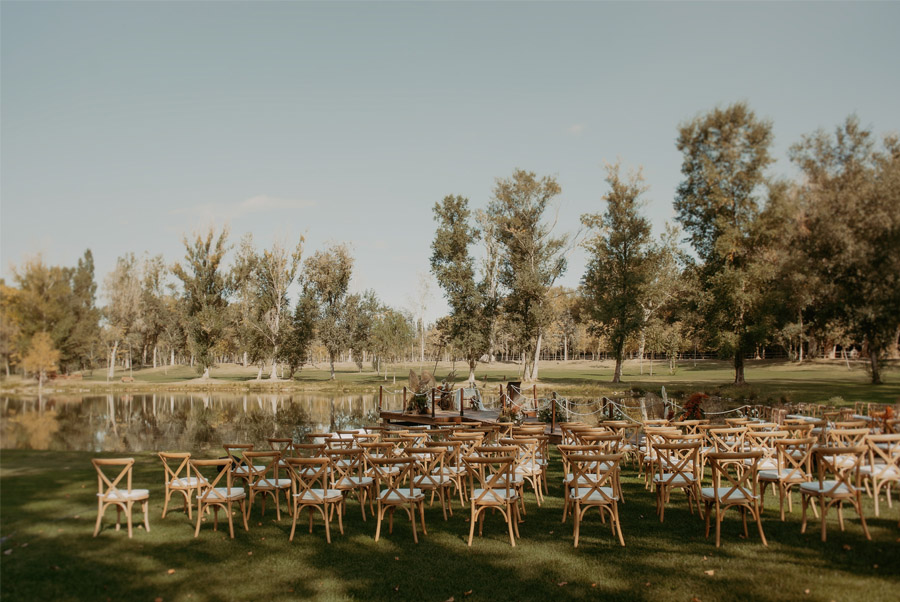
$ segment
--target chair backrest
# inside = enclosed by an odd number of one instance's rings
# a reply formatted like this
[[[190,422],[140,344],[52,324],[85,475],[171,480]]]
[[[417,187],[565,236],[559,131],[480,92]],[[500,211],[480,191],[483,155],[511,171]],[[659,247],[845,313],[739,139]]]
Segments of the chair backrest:
[[[859,487],[861,474],[859,469],[867,452],[867,445],[859,445],[857,446],[822,446],[814,448],[814,452],[817,466],[817,475],[821,490],[826,495],[842,494],[852,492]],[[846,486],[846,490],[841,488]]]
[[[659,443],[654,446],[657,454],[658,461],[657,465],[660,482],[666,486],[676,482],[690,483],[692,479],[699,482],[702,477],[699,452],[703,441],[696,440],[692,442],[669,442]]]
[[[571,454],[567,458],[572,475],[570,483],[572,497],[587,500],[592,503],[611,503],[615,501],[615,492],[611,496],[606,490],[615,491],[614,478],[623,454]]]
[[[717,502],[729,504],[733,502],[750,500],[756,497],[758,486],[758,475],[757,462],[762,455],[762,451],[750,451],[746,452],[713,452],[706,455],[712,466],[712,474],[714,497]],[[751,460],[750,465],[745,465],[746,460]],[[729,467],[735,469],[730,471]]]
[[[672,422],[671,425],[680,429],[687,434],[694,434],[698,432],[698,427],[702,424],[708,424],[709,420],[694,419],[690,420],[681,420]]]
[[[220,480],[225,477],[226,486],[229,491],[232,489],[233,479],[233,470],[234,461],[230,458],[208,459],[191,459],[189,462],[191,469],[198,481],[203,484],[198,494],[198,499],[204,503],[214,503],[217,501],[223,501],[227,498],[216,490]],[[212,479],[204,475],[202,471],[208,468],[217,468],[216,476]]]
[[[158,455],[163,463],[165,474],[165,483],[171,483],[185,476],[189,476],[189,468],[188,466],[191,455],[189,452],[159,452]],[[177,464],[176,468],[173,469],[172,466]]]
[[[900,478],[900,434],[880,434],[867,436],[869,465],[871,466],[872,476],[877,479],[887,477]]]
[[[600,454],[604,452],[600,446],[592,445],[559,444],[557,448],[561,456],[563,468],[563,473],[567,475],[571,473],[570,469],[568,457],[577,454]]]
[[[515,455],[479,456],[467,456],[463,458],[469,476],[471,500],[476,505],[503,505],[508,498],[508,494],[515,489],[514,475]],[[474,487],[477,480],[479,487]]]
[[[869,433],[868,429],[864,428],[832,428],[825,432],[825,441],[827,446],[850,447],[865,445],[865,440]]]
[[[604,451],[601,453],[613,454],[618,453],[622,448],[624,441],[624,433],[620,432],[609,432],[600,434],[591,434],[581,435],[579,439],[580,444],[597,446]]]
[[[415,461],[414,469],[419,477],[434,487],[439,487],[444,470],[447,448],[434,446],[423,446],[421,447],[409,447],[404,450],[405,455],[411,458]]]
[[[233,463],[231,470],[235,471],[243,467],[248,467],[243,470],[250,470],[244,457],[244,455],[247,451],[251,451],[255,448],[253,444],[224,444],[223,447]]]
[[[455,440],[445,440],[441,441],[426,441],[424,446],[428,447],[441,448],[445,450],[444,462],[444,466],[456,468],[462,467],[461,451],[463,448],[463,442]]]
[[[784,430],[788,431],[790,438],[800,439],[808,437],[815,426],[812,422],[801,421],[798,423],[789,423],[786,420],[783,426]]]
[[[295,453],[295,457],[322,457],[327,446],[323,443],[294,443],[292,446]]]
[[[287,457],[293,454],[293,440],[290,438],[272,438],[267,438],[267,441],[273,451],[277,451],[281,453],[283,457]]]
[[[279,460],[282,460],[282,454],[277,451],[248,451],[243,454],[249,473],[251,486],[272,487],[276,485],[278,477]],[[262,466],[262,469],[257,470],[256,466]]]
[[[774,430],[778,430],[779,425],[774,422],[755,422],[751,421],[744,425],[749,429],[749,432],[770,431]]]
[[[98,476],[98,492],[102,501],[123,501],[127,498],[123,492],[132,491],[132,470],[135,460],[131,458],[101,459],[94,458],[92,462]],[[115,469],[119,469],[113,478],[109,477]],[[125,480],[125,487],[120,486],[123,479]],[[106,470],[110,470],[110,474],[107,474]]]
[[[408,500],[413,497],[414,479],[409,478],[416,465],[416,460],[411,457],[392,457],[388,458],[372,457],[367,460],[372,468],[377,485],[382,491],[382,496],[389,497],[393,494],[399,496],[400,500]],[[402,483],[408,480],[408,487],[403,487]]]
[[[778,466],[778,470],[781,471],[781,478],[788,481],[805,481],[811,479],[812,448],[817,440],[814,436],[803,438],[783,438],[774,441]]]
[[[731,453],[739,452],[743,449],[744,439],[748,428],[739,426],[735,427],[719,429],[710,429],[709,436],[716,452]]]
[[[328,480],[330,461],[327,457],[299,458],[285,458],[285,465],[292,483],[292,494],[303,502],[324,503],[324,494],[328,487]]]
[[[339,449],[326,449],[325,456],[331,461],[331,481],[332,487],[342,487],[353,486],[356,484],[353,479],[362,477],[364,464],[364,452],[362,448]]]
[[[724,420],[725,424],[732,428],[745,425],[752,421],[748,418],[743,416],[742,417],[726,418]]]
[[[789,434],[787,431],[779,431],[773,430],[771,431],[748,431],[745,435],[745,443],[750,449],[762,451],[763,455],[761,459],[775,459],[777,455],[777,451],[774,445],[775,441],[787,438]]]

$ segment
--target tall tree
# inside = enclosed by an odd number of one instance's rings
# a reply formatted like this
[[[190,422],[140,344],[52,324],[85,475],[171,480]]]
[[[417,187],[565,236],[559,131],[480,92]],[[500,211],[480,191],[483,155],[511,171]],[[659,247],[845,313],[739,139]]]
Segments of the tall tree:
[[[262,334],[270,348],[271,366],[270,380],[277,380],[276,364],[279,359],[279,348],[289,327],[289,307],[287,292],[295,278],[300,264],[303,240],[302,237],[293,251],[289,251],[286,246],[278,241],[274,242],[271,250],[264,250],[257,260],[254,277],[260,301],[261,319],[258,323]]]
[[[104,282],[105,290],[108,301],[104,311],[113,341],[109,356],[107,380],[113,379],[119,347],[142,327],[141,304],[142,291],[141,286],[140,267],[133,253],[127,253],[117,259],[116,266],[113,271],[108,274]]]
[[[56,369],[60,356],[60,352],[54,348],[52,340],[49,333],[45,332],[39,332],[33,337],[28,351],[23,358],[23,365],[24,369],[33,373],[37,376],[39,385],[39,396],[42,391],[42,384],[46,377],[48,371]]]
[[[474,384],[476,367],[479,358],[490,351],[490,335],[492,307],[485,292],[486,287],[476,281],[474,260],[470,252],[470,245],[477,241],[480,234],[478,230],[470,224],[471,213],[468,207],[468,199],[460,196],[447,196],[432,209],[438,225],[432,245],[431,270],[443,290],[451,311],[447,325],[449,342],[461,352],[469,367],[469,382]]]
[[[140,308],[142,332],[144,339],[142,354],[142,364],[146,364],[146,354],[149,350],[152,354],[152,365],[155,369],[158,364],[158,348],[160,339],[166,327],[167,311],[165,296],[167,287],[166,279],[168,270],[163,259],[162,255],[144,258],[142,270]]]
[[[759,211],[759,193],[765,182],[765,169],[772,161],[769,151],[772,140],[772,122],[758,119],[745,103],[737,103],[724,108],[717,108],[680,126],[676,146],[683,155],[682,174],[685,178],[678,186],[675,200],[676,218],[684,228],[699,258],[698,275],[704,295],[702,311],[715,336],[713,343],[721,352],[734,358],[735,384],[744,384],[744,357],[753,350],[763,334],[759,313],[765,300],[765,282],[770,276],[761,264],[755,262],[759,250],[752,246],[752,233]]]
[[[822,130],[806,137],[791,148],[791,158],[805,174],[799,238],[809,266],[818,276],[817,298],[814,309],[820,324],[836,319],[857,342],[864,343],[869,361],[872,383],[881,383],[880,358],[896,348],[900,326],[900,143],[895,136],[886,138],[881,149],[877,148],[872,132],[860,126],[857,117],[850,116],[831,136]]]
[[[183,264],[175,264],[172,272],[182,281],[185,306],[186,335],[197,363],[198,372],[202,373],[204,379],[209,379],[209,369],[214,366],[215,359],[213,348],[220,340],[227,325],[227,297],[232,287],[230,280],[220,268],[227,250],[227,227],[216,238],[214,229],[210,228],[205,234],[197,233],[192,240],[184,238],[186,253]]]
[[[607,182],[610,188],[603,198],[606,203],[605,213],[582,215],[582,223],[592,231],[583,244],[589,254],[587,269],[582,281],[588,311],[603,333],[609,337],[616,362],[612,382],[620,383],[626,340],[642,330],[646,320],[644,307],[648,299],[648,288],[659,265],[660,252],[653,246],[650,221],[640,214],[641,196],[647,189],[639,170],[626,179],[621,176],[619,164],[607,166]]]
[[[569,239],[567,235],[553,236],[555,221],[548,222],[545,215],[553,198],[561,193],[561,188],[554,178],[547,176],[539,179],[535,173],[517,169],[509,179],[498,179],[488,209],[488,214],[497,227],[497,236],[501,250],[499,281],[507,291],[503,307],[523,355],[523,380],[537,380],[543,330],[553,316],[547,307],[547,293],[558,277],[564,273],[567,265],[565,256]]]
[[[373,347],[380,360],[386,363],[384,374],[385,381],[387,378],[387,365],[393,365],[408,353],[415,339],[415,327],[410,317],[401,312],[391,308],[385,308],[375,322],[373,330]]]
[[[326,347],[329,357],[331,380],[335,379],[334,365],[340,353],[349,347],[351,334],[346,318],[346,304],[353,263],[353,259],[346,245],[335,245],[324,251],[318,251],[305,261],[303,279],[304,294],[310,294],[315,299],[319,312],[316,323],[317,336]]]

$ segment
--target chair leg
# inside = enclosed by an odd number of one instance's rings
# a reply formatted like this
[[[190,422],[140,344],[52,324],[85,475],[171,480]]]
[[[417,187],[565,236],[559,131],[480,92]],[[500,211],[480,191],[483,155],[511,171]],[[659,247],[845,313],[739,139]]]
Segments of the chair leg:
[[[330,518],[331,516],[327,510],[323,508],[320,511],[323,517],[323,520],[325,524],[326,537],[326,541],[329,545],[331,543],[330,528]],[[337,512],[339,520],[341,520],[341,515],[340,511]]]
[[[198,501],[198,517],[194,537],[196,538],[199,534],[202,518],[202,502]]]
[[[762,542],[764,546],[768,547],[761,522],[760,508],[758,506],[755,511],[755,516],[759,532]]]
[[[612,510],[613,508],[613,514],[618,534],[618,538],[620,543],[622,547],[625,547],[625,544],[622,531],[617,505],[616,503],[613,503]]]
[[[147,500],[142,503],[142,510],[144,517],[144,523],[145,531],[148,532],[150,531],[149,520],[149,500]]]
[[[476,512],[474,500],[471,503],[470,525],[470,529],[468,541],[468,546],[471,547],[474,535],[475,524],[477,519],[477,512]]]
[[[415,505],[411,505],[409,514],[410,516],[413,534],[414,542],[418,544],[418,540],[416,524],[416,510]],[[424,499],[419,505],[422,512],[424,512]]]
[[[127,521],[128,535],[129,539],[132,538],[133,533],[132,522],[132,514],[133,502],[127,502],[126,511],[127,516],[126,517]]]
[[[577,548],[578,546],[580,531],[580,524],[582,516],[583,516],[580,507],[580,501],[576,500],[575,507],[573,512],[574,526],[574,545],[573,547]]]
[[[716,526],[716,547],[719,548],[720,546],[720,539],[721,525],[722,519],[720,513],[720,508],[717,502],[716,506],[716,514],[715,518]]]
[[[93,536],[96,537],[100,530],[101,525],[101,521],[104,509],[102,500],[100,502],[98,497],[98,510],[97,519]]]
[[[867,540],[871,540],[871,536],[868,529],[866,521],[861,509],[861,499],[859,494],[857,491],[856,506],[856,510],[860,519],[863,529],[865,535]]]
[[[504,513],[507,520],[508,529],[509,533],[511,546],[514,547],[516,545],[513,527],[513,511],[510,504],[508,504]]]
[[[171,491],[167,486],[165,496],[164,505],[161,518],[165,518],[167,510],[171,495]]]
[[[807,525],[807,508],[809,501],[809,497],[804,495],[801,492],[801,505],[802,509],[801,524],[801,534],[805,533]]]
[[[228,518],[229,530],[230,538],[234,540],[233,512],[232,507],[234,502],[229,502],[226,514]]]
[[[299,513],[299,509],[296,505],[293,509],[292,525],[289,539],[292,543],[294,537],[296,528],[297,520]]]
[[[823,496],[820,498],[821,502],[821,538],[824,543],[826,540],[826,506],[825,497]]]
[[[377,522],[375,538],[376,543],[379,540],[383,515],[383,507],[381,502],[379,499],[378,503],[377,516]]]
[[[418,503],[418,507],[421,520],[421,524],[423,535],[427,535],[427,531],[426,527],[424,511],[424,500]],[[414,513],[415,508],[412,512]],[[445,519],[446,521],[446,514]]]

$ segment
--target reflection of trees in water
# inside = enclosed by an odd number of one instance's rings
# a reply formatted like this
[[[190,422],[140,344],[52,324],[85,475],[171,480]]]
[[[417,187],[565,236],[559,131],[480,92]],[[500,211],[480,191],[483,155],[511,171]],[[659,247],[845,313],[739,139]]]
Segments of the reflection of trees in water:
[[[327,429],[333,420],[335,429],[358,428],[378,421],[377,396],[332,396],[317,394],[287,395],[264,395],[158,394],[143,395],[65,396],[45,397],[41,405],[36,399],[4,397],[0,418],[0,430],[5,448],[128,452],[145,451],[209,450],[219,447],[224,443],[252,443],[263,450],[268,448],[267,437],[290,437],[299,442],[307,432]]]

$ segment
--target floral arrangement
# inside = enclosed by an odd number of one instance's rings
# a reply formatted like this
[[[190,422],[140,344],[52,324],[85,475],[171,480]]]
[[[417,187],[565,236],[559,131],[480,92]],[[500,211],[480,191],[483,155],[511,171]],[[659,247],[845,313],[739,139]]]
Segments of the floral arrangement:
[[[524,416],[519,407],[515,405],[511,405],[501,411],[498,417],[498,422],[511,422],[520,425],[524,422]]]
[[[684,406],[684,411],[679,418],[681,420],[698,420],[703,418],[703,411],[701,408],[702,403],[710,397],[703,393],[698,392],[691,395]]]

